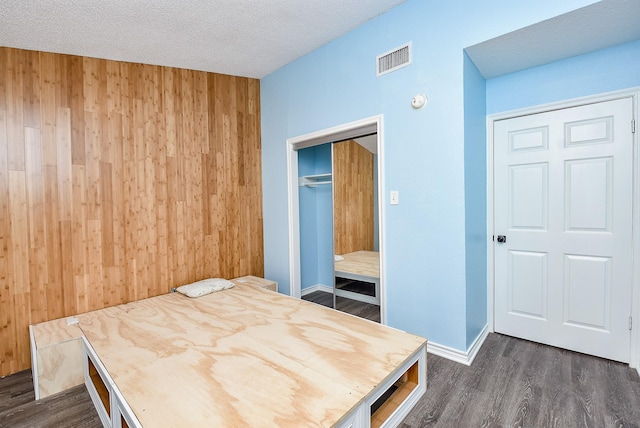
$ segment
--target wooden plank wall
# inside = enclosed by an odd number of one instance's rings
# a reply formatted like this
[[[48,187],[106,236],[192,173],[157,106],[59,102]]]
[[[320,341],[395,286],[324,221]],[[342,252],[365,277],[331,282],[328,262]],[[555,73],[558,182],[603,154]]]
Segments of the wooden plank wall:
[[[28,325],[161,294],[176,286],[207,277],[263,276],[263,264],[259,80],[180,69],[14,49],[0,47],[0,376],[30,367]]]
[[[334,187],[334,245],[336,254],[343,254],[360,250],[374,251],[374,169],[373,154],[353,140],[333,144],[333,174],[332,178]]]

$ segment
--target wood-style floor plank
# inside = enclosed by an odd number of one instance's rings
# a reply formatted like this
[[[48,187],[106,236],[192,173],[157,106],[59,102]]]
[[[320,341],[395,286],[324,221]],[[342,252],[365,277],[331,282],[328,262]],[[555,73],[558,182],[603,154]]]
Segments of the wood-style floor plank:
[[[399,428],[438,427],[568,427],[615,427],[640,428],[640,378],[635,370],[623,364],[571,352],[497,334],[490,334],[470,367],[450,361],[432,354],[428,354],[428,388],[426,393],[401,424]],[[0,427],[101,427],[100,422],[85,388],[81,386],[35,402],[31,374],[28,370],[0,379]]]
[[[428,354],[428,391],[401,424],[400,428],[438,427],[640,427],[640,378],[635,370],[623,364],[497,334],[490,334],[470,367],[458,364],[432,354]]]
[[[26,370],[0,379],[0,415],[11,409],[33,401],[35,398],[32,381],[31,372],[32,371]]]
[[[362,318],[377,322],[381,322],[380,310],[379,306],[358,301],[342,297],[336,297],[336,309]],[[322,291],[316,291],[303,296],[303,299],[329,307],[333,307],[333,294]]]
[[[501,335],[490,334],[471,367],[467,367],[430,354],[428,358],[428,391],[401,426],[402,428],[425,427],[491,426],[530,427],[640,427],[640,379],[636,371],[623,364]],[[380,322],[379,311],[375,311],[376,306],[338,297],[336,309]],[[332,294],[318,291],[307,295],[304,299],[332,307]]]
[[[89,395],[83,384],[63,392],[35,402],[31,373],[28,369],[0,379],[0,427],[8,427],[17,428],[52,427],[97,428],[102,427],[99,417],[92,403]]]

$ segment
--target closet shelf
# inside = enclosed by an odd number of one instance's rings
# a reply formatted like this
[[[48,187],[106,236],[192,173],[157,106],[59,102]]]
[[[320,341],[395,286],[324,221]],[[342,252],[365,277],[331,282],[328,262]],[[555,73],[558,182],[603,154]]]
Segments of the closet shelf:
[[[299,186],[316,187],[319,185],[330,184],[332,183],[332,173],[326,173],[324,174],[307,175],[305,176],[299,177]]]

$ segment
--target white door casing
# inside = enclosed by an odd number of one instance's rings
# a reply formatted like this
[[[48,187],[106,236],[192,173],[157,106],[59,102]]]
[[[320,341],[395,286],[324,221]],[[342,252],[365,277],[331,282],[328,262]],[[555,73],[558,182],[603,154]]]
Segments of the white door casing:
[[[339,141],[364,135],[377,134],[377,152],[378,160],[377,164],[378,186],[378,238],[380,257],[380,302],[381,324],[387,325],[386,304],[386,291],[385,287],[386,279],[384,227],[385,207],[384,140],[383,115],[377,115],[324,129],[310,133],[287,139],[286,143],[288,188],[289,257],[290,291],[290,296],[301,298],[300,246],[298,184],[298,163],[297,150],[333,141]]]
[[[633,258],[632,226],[633,136],[631,130],[633,115],[633,98],[615,100],[529,115],[493,122],[493,198],[494,234],[506,236],[506,243],[494,243],[494,313],[495,331],[564,348],[625,362],[629,362],[630,348],[629,317],[631,313],[631,297]]]

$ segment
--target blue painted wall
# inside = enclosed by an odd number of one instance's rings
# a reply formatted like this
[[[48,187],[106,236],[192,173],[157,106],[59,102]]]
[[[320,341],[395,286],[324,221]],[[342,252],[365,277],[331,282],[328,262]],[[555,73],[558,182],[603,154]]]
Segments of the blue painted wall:
[[[302,287],[303,288],[316,284],[318,276],[317,215],[316,193],[314,188],[306,187],[299,187],[299,199],[300,213],[299,218],[301,254],[300,264]],[[298,160],[299,176],[311,175],[315,174],[316,168],[316,155],[317,149],[314,147],[298,151]]]
[[[466,219],[473,215],[485,215],[476,199],[466,197],[465,179],[480,175],[476,161],[466,171],[465,163],[478,149],[465,133],[483,132],[471,125],[465,130],[465,95],[479,92],[477,83],[465,91],[464,48],[591,3],[587,0],[538,0],[534,2],[516,2],[508,0],[464,1],[442,1],[410,0],[288,65],[261,80],[263,172],[263,203],[265,251],[265,276],[278,281],[281,292],[290,293],[288,243],[286,139],[379,114],[384,116],[384,153],[385,189],[399,191],[400,205],[388,206],[388,195],[381,203],[387,204],[383,223],[387,319],[389,325],[427,337],[431,342],[464,351],[473,340],[479,324],[486,323],[486,315],[482,313],[481,279],[472,279],[482,257],[467,257],[467,246],[475,246],[477,224]],[[375,77],[375,56],[408,42],[413,42],[413,65],[379,78]],[[421,110],[412,110],[410,99],[421,91],[428,95],[429,103]],[[478,114],[474,109],[469,118]]]
[[[332,189],[331,185],[320,185],[316,187],[299,186],[300,237],[301,289],[317,285],[333,286],[333,228]],[[298,150],[298,164],[299,176],[332,173],[331,143]]]
[[[464,106],[465,128],[464,140],[465,186],[465,262],[467,291],[466,298],[466,314],[467,318],[466,333],[467,347],[469,347],[485,326],[487,321],[487,253],[486,178],[486,81],[475,65],[465,53],[464,58]]]
[[[495,78],[487,81],[487,113],[489,114],[574,98],[640,86],[640,41],[635,41],[541,66]]]

